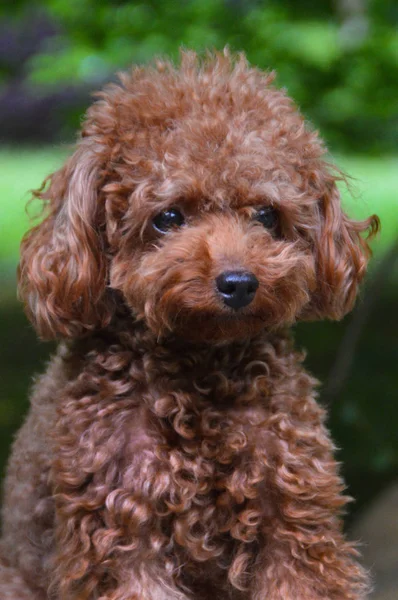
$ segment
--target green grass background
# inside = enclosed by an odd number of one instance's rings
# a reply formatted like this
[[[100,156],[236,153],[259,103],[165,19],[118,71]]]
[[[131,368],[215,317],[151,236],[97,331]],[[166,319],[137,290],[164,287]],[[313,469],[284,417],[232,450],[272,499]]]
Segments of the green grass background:
[[[18,257],[20,241],[24,233],[29,227],[29,218],[25,209],[30,196],[30,190],[38,188],[45,177],[54,170],[61,166],[69,151],[66,147],[45,147],[41,148],[0,148],[0,197],[1,209],[0,222],[1,226],[0,247],[0,260],[10,268],[14,265]]]

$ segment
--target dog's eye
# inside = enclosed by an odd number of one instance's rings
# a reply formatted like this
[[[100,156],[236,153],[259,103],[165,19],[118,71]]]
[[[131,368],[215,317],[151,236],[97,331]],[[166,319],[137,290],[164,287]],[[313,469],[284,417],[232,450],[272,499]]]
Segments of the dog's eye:
[[[154,228],[161,233],[167,233],[170,229],[174,228],[179,227],[184,224],[184,218],[182,214],[177,208],[171,208],[167,210],[160,213],[154,218],[152,223]]]
[[[270,207],[263,207],[257,211],[254,215],[254,219],[260,222],[265,228],[270,229],[275,228],[279,220],[278,216],[278,212],[274,208]]]

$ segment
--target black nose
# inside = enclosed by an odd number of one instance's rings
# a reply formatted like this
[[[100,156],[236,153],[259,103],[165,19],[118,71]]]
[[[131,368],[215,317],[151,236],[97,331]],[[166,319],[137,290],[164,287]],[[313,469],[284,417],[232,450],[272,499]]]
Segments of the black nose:
[[[257,290],[259,284],[257,278],[253,273],[244,271],[228,271],[220,274],[216,279],[217,288],[221,295],[226,305],[232,308],[237,309],[244,307],[251,303]]]

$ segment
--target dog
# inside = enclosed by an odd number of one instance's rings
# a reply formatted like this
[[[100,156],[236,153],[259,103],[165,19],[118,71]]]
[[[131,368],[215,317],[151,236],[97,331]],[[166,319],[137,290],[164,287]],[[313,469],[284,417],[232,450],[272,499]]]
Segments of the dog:
[[[3,600],[246,600],[364,600],[369,590],[369,576],[358,563],[356,545],[344,540],[342,514],[347,501],[325,421],[325,410],[316,402],[316,381],[302,366],[303,354],[294,350],[289,328],[299,320],[340,319],[352,308],[370,255],[368,240],[379,228],[376,215],[357,223],[342,211],[337,184],[342,175],[325,161],[325,146],[283,90],[273,87],[274,75],[249,66],[243,54],[211,53],[204,58],[185,50],[178,68],[166,61],[120,74],[120,82],[107,85],[88,110],[74,154],[35,194],[44,204],[45,218],[25,235],[21,249],[18,286],[28,315],[41,338],[61,341],[46,373],[35,381],[29,414],[15,441],[5,483],[0,568],[0,595]]]

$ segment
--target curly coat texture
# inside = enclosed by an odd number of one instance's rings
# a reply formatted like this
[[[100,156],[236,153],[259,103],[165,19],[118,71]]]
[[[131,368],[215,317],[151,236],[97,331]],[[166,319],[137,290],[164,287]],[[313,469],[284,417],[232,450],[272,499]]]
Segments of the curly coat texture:
[[[284,92],[272,87],[273,76],[248,66],[245,58],[216,53],[201,61],[192,53],[184,52],[179,69],[166,62],[120,75],[120,83],[108,85],[88,111],[74,155],[36,193],[44,201],[45,219],[23,239],[20,268],[20,291],[28,314],[42,338],[62,340],[46,374],[35,382],[29,415],[14,444],[5,487],[0,564],[0,595],[3,600],[202,600],[212,597],[222,600],[364,600],[368,589],[368,576],[356,562],[356,547],[343,539],[341,513],[347,501],[322,409],[315,400],[315,380],[301,367],[303,356],[293,350],[288,328],[299,319],[340,318],[352,308],[371,251],[361,234],[377,232],[378,219],[354,222],[342,212],[336,182],[339,177],[324,161],[325,148]],[[252,272],[260,283],[252,303],[238,310],[228,308],[216,290],[215,279],[220,273],[235,269]],[[152,226],[157,214],[174,207],[184,216],[185,224],[162,234]],[[277,227],[267,229],[254,217],[262,207],[270,207],[278,217]]]

